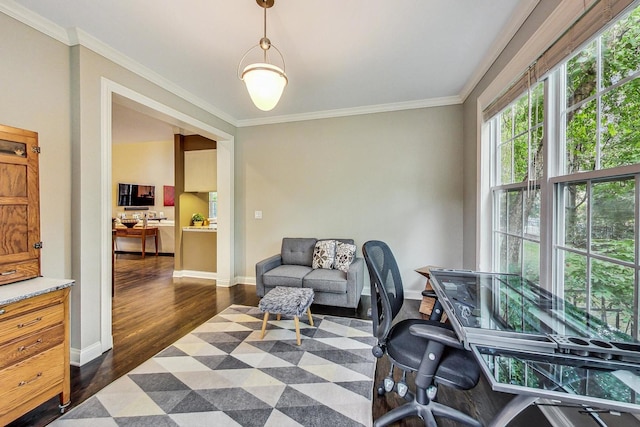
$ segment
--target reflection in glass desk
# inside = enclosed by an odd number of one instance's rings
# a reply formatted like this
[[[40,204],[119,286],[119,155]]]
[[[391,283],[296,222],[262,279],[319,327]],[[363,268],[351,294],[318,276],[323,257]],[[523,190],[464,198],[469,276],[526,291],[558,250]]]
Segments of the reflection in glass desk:
[[[608,325],[603,321],[518,275],[497,273],[484,273],[461,270],[430,269],[431,284],[461,342],[474,353],[493,390],[521,395],[520,404],[527,401],[525,396],[530,396],[529,403],[540,397],[610,410],[640,413],[640,342],[629,335]]]

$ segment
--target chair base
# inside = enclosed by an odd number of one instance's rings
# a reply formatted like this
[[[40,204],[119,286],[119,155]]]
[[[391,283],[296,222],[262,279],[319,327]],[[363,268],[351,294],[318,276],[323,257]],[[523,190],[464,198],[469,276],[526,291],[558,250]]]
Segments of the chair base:
[[[442,417],[454,420],[464,425],[475,427],[482,427],[482,423],[463,413],[453,408],[441,404],[430,400],[428,404],[419,404],[414,396],[413,400],[390,411],[374,421],[374,427],[382,427],[390,425],[402,419],[413,416],[418,416],[423,420],[426,427],[437,427],[435,416]]]

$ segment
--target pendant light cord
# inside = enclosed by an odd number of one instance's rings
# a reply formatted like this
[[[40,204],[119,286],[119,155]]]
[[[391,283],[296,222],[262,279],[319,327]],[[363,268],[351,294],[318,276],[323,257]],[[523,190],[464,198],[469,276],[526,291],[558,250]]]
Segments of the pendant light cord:
[[[267,9],[265,6],[264,11],[264,38],[267,39]],[[267,50],[263,48],[263,52],[264,62],[267,63]],[[265,1],[267,0],[263,0]]]

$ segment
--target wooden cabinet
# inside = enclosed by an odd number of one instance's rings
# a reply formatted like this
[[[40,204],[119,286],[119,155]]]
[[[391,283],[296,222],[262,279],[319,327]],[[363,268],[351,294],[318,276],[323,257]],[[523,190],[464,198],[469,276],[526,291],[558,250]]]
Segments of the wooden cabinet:
[[[184,152],[184,192],[212,192],[217,190],[217,152],[214,148],[210,150],[197,150]]]
[[[39,150],[37,133],[7,126],[0,125],[0,285],[40,276],[40,247],[39,198],[38,160]]]
[[[67,406],[70,400],[69,294],[73,281],[59,281],[40,277],[40,250],[42,246],[40,239],[38,157],[39,153],[37,133],[7,126],[0,125],[0,286],[0,365],[0,425],[5,425],[55,396],[59,396],[61,409]]]
[[[61,409],[70,403],[70,395],[69,300],[70,286],[57,290],[55,286],[53,291],[27,298],[0,306],[0,380],[3,385],[0,391],[0,425],[5,425],[55,396],[59,396]],[[39,278],[25,282],[29,288],[32,281],[45,282],[49,279]],[[22,284],[12,284],[7,287],[16,287]]]

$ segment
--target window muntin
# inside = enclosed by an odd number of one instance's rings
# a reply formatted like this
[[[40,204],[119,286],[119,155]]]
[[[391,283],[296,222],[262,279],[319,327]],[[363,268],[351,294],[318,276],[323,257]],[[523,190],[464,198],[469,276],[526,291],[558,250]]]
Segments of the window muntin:
[[[565,118],[566,128],[566,151],[565,174],[613,168],[640,163],[640,60],[640,8],[638,8],[620,20],[566,62],[564,66],[566,108],[562,113]]]
[[[500,142],[497,147],[499,163],[496,167],[499,172],[496,185],[501,185],[535,180],[541,178],[543,123],[544,119],[543,106],[543,97],[544,85],[540,83],[535,85],[527,92],[498,114],[496,121],[499,125]]]
[[[638,267],[636,260],[636,236],[635,227],[637,212],[636,202],[639,188],[635,183],[640,179],[640,175],[615,179],[591,179],[576,183],[557,183],[558,204],[564,226],[563,238],[557,241],[556,253],[563,271],[561,284],[565,298],[579,307],[585,309],[610,325],[630,334],[635,320],[633,314],[635,287],[635,271]]]
[[[536,84],[494,118],[493,125],[499,127],[496,137],[500,140],[496,147],[496,153],[493,192],[494,208],[497,213],[494,223],[493,241],[494,253],[494,269],[501,272],[518,273],[531,280],[538,281],[540,273],[540,190],[537,181],[542,177],[543,121],[543,84]]]
[[[640,271],[638,225],[638,215],[640,156],[640,60],[638,55],[640,27],[640,7],[597,37],[562,66],[557,73],[564,73],[565,87],[560,86],[560,92],[564,91],[567,106],[561,113],[565,139],[552,144],[560,155],[563,145],[565,162],[559,176],[553,178],[557,198],[557,225],[555,255],[557,269],[555,289],[571,301],[584,308],[612,326],[638,337],[638,275]],[[577,179],[584,172],[585,179]]]

